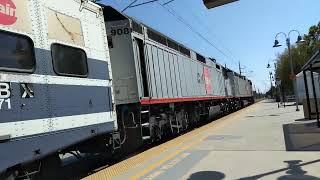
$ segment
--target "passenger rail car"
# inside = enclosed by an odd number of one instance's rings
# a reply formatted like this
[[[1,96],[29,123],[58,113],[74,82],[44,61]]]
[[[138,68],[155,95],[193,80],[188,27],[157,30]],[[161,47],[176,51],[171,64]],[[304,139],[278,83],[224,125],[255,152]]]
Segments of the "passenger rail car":
[[[23,172],[28,172],[19,165],[38,160],[53,154],[57,157],[56,153],[91,138],[96,137],[101,134],[112,133],[117,128],[116,114],[112,106],[113,101],[112,88],[112,76],[104,23],[101,7],[91,2],[85,2],[78,0],[9,0],[0,2],[0,101],[0,173],[8,168],[19,169]],[[36,172],[40,168],[46,165],[38,163],[32,172]],[[3,6],[10,10],[8,14],[2,14]]]

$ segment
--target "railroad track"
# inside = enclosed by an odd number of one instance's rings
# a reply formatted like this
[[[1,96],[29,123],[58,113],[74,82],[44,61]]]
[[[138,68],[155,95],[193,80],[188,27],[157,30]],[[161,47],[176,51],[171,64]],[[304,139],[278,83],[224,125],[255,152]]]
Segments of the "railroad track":
[[[135,152],[119,158],[120,159],[114,159],[106,158],[101,155],[87,155],[83,157],[83,159],[78,160],[75,158],[63,161],[70,161],[62,167],[60,173],[65,175],[61,179],[71,180],[84,178],[89,180],[110,178],[120,174],[124,172],[128,169],[135,165],[146,161],[154,155],[164,151],[169,148],[178,144],[181,144],[189,140],[196,135],[200,137],[202,133],[209,129],[216,128],[223,126],[228,122],[234,120],[238,116],[246,112],[250,109],[256,107],[259,102],[240,110],[223,117],[219,117],[210,121],[203,122],[202,124],[189,130],[178,136],[169,137],[161,141],[152,144],[148,144],[142,147],[137,151]]]

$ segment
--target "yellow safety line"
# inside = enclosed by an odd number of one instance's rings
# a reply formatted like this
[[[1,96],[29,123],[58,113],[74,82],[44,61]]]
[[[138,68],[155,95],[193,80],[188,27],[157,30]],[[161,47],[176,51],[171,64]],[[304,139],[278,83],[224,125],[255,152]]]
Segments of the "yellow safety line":
[[[128,159],[118,163],[94,174],[90,176],[85,178],[86,179],[103,179],[108,178],[108,179],[118,175],[124,172],[128,169],[129,169],[138,164],[154,157],[154,154],[159,154],[169,150],[170,148],[186,141],[186,138],[188,138],[187,140],[199,133],[200,129],[198,129],[192,133],[191,132],[184,134],[187,136],[180,136],[175,139],[172,140],[153,148],[146,150],[146,151],[139,154]],[[103,176],[106,178],[101,178],[101,176]]]
[[[144,169],[130,178],[132,180],[136,180],[141,177],[145,175],[151,171],[159,167],[166,162],[174,158],[181,153],[186,150],[191,148],[192,147],[196,145],[205,139],[208,135],[207,133],[206,135],[204,135],[198,140],[191,143],[187,145],[182,147],[181,149],[177,150],[171,154],[160,160],[156,163]],[[241,111],[236,114],[233,115],[237,116],[245,112],[246,111]],[[213,125],[210,123],[208,127],[210,127]],[[217,128],[217,124],[215,124],[215,129]],[[226,124],[221,122],[220,125],[221,127],[221,124]]]
[[[158,146],[154,147],[134,156],[116,164],[109,167],[93,174],[85,178],[85,180],[108,179],[113,179],[111,178],[121,174],[147,160],[153,158],[155,154],[163,153],[171,148],[180,144],[184,142],[189,142],[195,135],[199,135],[201,134],[200,138],[188,144],[183,146],[174,152],[165,157],[154,164],[142,170],[142,171],[131,177],[131,179],[135,179],[139,178],[173,158],[184,151],[199,143],[207,136],[202,134],[207,130],[211,128],[215,128],[215,129],[232,120],[236,117],[255,107],[258,103],[249,107],[228,115],[219,119],[218,121],[215,121],[199,128],[182,135],[175,138]],[[225,121],[230,118],[232,118],[228,121]]]
[[[182,147],[171,154],[167,156],[159,161],[157,163],[153,164],[130,178],[131,180],[135,180],[143,176],[149,172],[159,167],[166,162],[172,159],[184,151],[194,146],[204,140],[206,136],[202,136],[201,138],[187,145]]]

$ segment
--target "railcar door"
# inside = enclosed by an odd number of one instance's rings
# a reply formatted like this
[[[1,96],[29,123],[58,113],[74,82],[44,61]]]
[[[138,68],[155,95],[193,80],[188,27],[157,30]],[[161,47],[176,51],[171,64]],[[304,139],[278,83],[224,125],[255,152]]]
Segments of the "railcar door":
[[[135,58],[136,60],[139,65],[139,71],[140,78],[137,79],[140,79],[140,84],[139,82],[141,89],[142,94],[141,92],[142,97],[149,97],[149,90],[147,65],[146,62],[144,46],[143,40],[136,38],[134,38],[133,42],[134,46]]]

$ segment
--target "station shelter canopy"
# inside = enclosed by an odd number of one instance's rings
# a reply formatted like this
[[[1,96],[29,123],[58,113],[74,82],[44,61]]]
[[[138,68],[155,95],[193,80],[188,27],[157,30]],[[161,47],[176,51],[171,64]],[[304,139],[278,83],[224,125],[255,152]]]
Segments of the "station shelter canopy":
[[[305,88],[307,103],[308,109],[309,119],[312,119],[311,115],[313,115],[311,112],[311,105],[310,100],[311,98],[314,99],[314,103],[316,112],[318,127],[320,127],[319,112],[318,101],[316,92],[316,88],[320,88],[315,86],[315,74],[318,74],[319,76],[320,70],[320,50],[318,50],[308,61],[302,68],[304,79]],[[308,85],[307,71],[308,72],[310,72],[311,78],[312,90],[309,90]],[[310,93],[308,93],[312,91],[313,97],[310,97]]]

